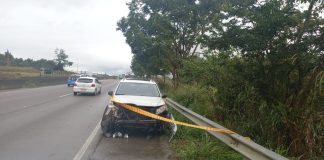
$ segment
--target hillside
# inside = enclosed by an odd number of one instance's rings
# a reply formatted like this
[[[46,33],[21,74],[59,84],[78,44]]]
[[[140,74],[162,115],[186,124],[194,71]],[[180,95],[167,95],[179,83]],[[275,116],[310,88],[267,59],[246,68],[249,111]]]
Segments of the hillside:
[[[35,69],[31,67],[23,67],[5,66],[0,66],[0,79],[17,79],[23,77],[35,77],[40,76],[40,71]]]

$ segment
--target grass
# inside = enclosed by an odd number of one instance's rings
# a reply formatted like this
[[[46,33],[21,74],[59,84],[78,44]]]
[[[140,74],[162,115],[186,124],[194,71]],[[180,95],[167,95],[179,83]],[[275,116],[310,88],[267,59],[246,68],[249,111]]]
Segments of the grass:
[[[37,70],[30,67],[23,67],[5,66],[0,66],[0,79],[15,79],[23,77],[35,77],[40,76],[40,72]]]
[[[0,79],[18,79],[24,77],[39,77],[40,75],[40,71],[31,67],[25,67],[7,66],[0,66]],[[72,74],[73,74],[73,72],[65,71],[53,71],[52,74],[41,75],[43,76],[50,77],[59,77],[63,76],[66,77]]]
[[[189,160],[193,159],[198,160],[206,160],[204,159],[213,160],[229,160],[227,159],[236,160],[242,160],[243,156],[233,150],[214,137],[209,134],[208,132],[201,130],[182,126],[178,126],[178,130],[174,138],[171,143],[171,146],[175,152],[175,159],[184,159]],[[170,109],[174,116],[176,120],[191,123],[188,119],[183,116],[172,109]]]
[[[185,84],[180,84],[178,88],[174,88],[169,80],[165,84],[161,81],[157,80],[161,89],[172,99],[199,114],[217,122],[225,127],[238,132],[243,136],[248,136],[252,138],[252,140],[270,149],[279,154],[289,158],[290,159],[297,159],[324,160],[323,151],[320,147],[322,143],[318,140],[319,147],[320,149],[319,154],[309,155],[304,154],[297,156],[289,153],[289,148],[283,145],[275,146],[271,145],[272,135],[271,133],[268,137],[257,136],[261,134],[259,130],[253,130],[256,121],[246,119],[240,122],[240,118],[234,119],[224,119],[224,116],[231,116],[224,112],[224,108],[213,104],[213,102],[218,102],[214,95],[218,91],[211,88],[201,87],[198,85],[193,84],[189,85]],[[227,150],[226,146],[224,147],[217,145],[218,148],[215,149],[213,144],[215,144],[205,140],[214,140],[215,138],[210,138],[210,135],[203,135],[203,133],[199,133],[193,129],[180,127],[177,139],[175,141],[174,148],[179,159],[237,159],[235,151]],[[318,124],[318,133],[322,133],[322,128]],[[212,153],[218,154],[220,150],[223,153],[221,157]],[[179,115],[174,117],[179,121]],[[312,136],[320,136],[321,134]]]
[[[178,125],[178,130],[174,138],[171,143],[171,146],[175,152],[174,159],[197,160],[206,160],[204,159],[213,160],[240,160],[244,159],[244,157],[211,135],[207,132],[202,130],[181,126]],[[159,84],[160,88],[172,99],[206,117],[211,118],[216,115],[211,115],[212,111],[210,102],[208,100],[208,94],[203,90],[198,90],[190,88],[185,87],[176,89],[171,87],[173,85],[166,83],[165,85],[163,82]],[[169,108],[173,115],[176,120],[189,123],[193,123],[182,115],[176,111],[171,108]],[[199,96],[199,98],[196,97]]]

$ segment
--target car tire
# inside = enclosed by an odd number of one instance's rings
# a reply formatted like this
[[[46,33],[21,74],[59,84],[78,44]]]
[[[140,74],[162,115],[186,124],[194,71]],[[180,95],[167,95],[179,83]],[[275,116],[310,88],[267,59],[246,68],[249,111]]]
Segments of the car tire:
[[[111,109],[110,112],[106,115],[107,110],[108,112],[108,106],[106,106],[105,111],[104,111],[101,123],[101,127],[104,137],[107,132],[114,133],[115,131],[115,123],[116,119],[113,115],[113,111]]]
[[[76,96],[77,96],[77,92],[73,92],[73,95]]]
[[[96,96],[97,95],[97,91],[95,89],[95,93],[94,91],[93,96]]]

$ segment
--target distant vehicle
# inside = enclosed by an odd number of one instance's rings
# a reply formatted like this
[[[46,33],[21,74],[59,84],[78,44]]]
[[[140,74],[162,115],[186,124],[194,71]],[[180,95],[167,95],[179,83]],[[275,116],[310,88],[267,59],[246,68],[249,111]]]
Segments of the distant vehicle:
[[[82,76],[80,75],[76,75],[74,74],[70,76],[67,81],[67,86],[69,87],[73,87],[76,80],[80,77]]]
[[[73,88],[73,92],[75,96],[79,93],[82,94],[91,94],[95,96],[96,95],[101,93],[101,89],[102,87],[101,83],[97,78],[93,77],[79,77],[74,84]]]
[[[168,110],[163,98],[166,98],[166,95],[162,95],[157,85],[154,81],[141,80],[129,79],[122,79],[119,83],[115,91],[110,91],[107,93],[111,96],[113,96],[115,101],[118,102],[131,105],[160,116],[168,118],[173,119],[172,114]],[[101,126],[104,134],[108,137],[111,135],[114,137],[115,133],[119,133],[124,131],[128,128],[141,128],[147,129],[148,132],[153,132],[157,131],[159,132],[165,129],[172,129],[175,133],[176,125],[171,123],[167,123],[138,114],[128,110],[116,103],[110,102],[106,108],[102,119]]]

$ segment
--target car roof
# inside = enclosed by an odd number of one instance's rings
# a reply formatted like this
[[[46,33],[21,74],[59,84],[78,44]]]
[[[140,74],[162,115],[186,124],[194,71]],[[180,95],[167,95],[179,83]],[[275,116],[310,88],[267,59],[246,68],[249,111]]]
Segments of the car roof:
[[[97,79],[95,77],[91,77],[85,76],[87,77],[82,76],[84,77],[80,77],[77,79]]]
[[[141,83],[152,84],[156,84],[154,81],[150,80],[146,80],[132,79],[123,79],[119,82],[128,83]]]

